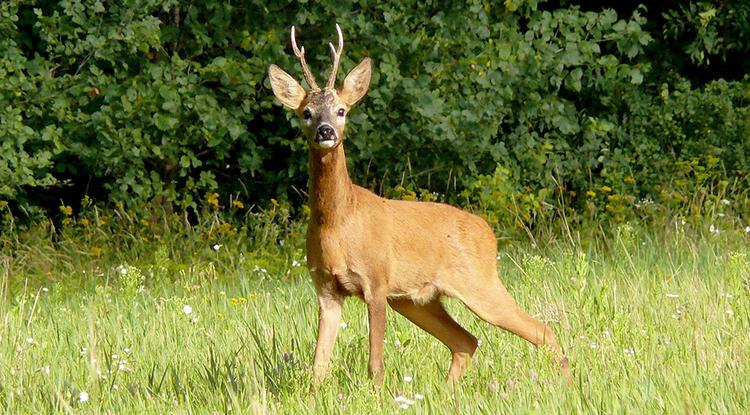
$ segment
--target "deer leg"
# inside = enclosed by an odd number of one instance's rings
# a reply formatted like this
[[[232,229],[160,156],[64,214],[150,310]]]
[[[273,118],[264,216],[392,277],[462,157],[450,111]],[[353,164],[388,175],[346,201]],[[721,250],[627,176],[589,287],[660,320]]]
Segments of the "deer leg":
[[[472,291],[468,296],[463,293],[462,300],[478,316],[489,323],[518,335],[536,346],[545,345],[550,348],[559,362],[563,376],[569,384],[571,380],[568,365],[568,361],[561,349],[552,330],[546,325],[530,316],[521,309],[510,295],[507,290],[499,280],[495,279],[492,283],[484,285],[479,289]]]
[[[319,383],[325,377],[339,326],[341,317],[341,313],[343,298],[333,291],[318,289],[319,311],[318,334],[315,350],[313,366],[313,379],[314,383]]]
[[[370,356],[369,357],[368,372],[373,381],[376,386],[381,386],[383,382],[384,371],[383,366],[383,349],[385,328],[386,316],[386,298],[384,294],[379,293],[369,298],[367,303],[368,311],[369,335]]]
[[[447,381],[452,388],[457,382],[468,366],[477,346],[477,339],[450,317],[438,297],[423,305],[416,304],[410,299],[393,299],[388,301],[391,307],[418,326],[426,331],[443,343],[452,352],[452,358],[447,377]]]

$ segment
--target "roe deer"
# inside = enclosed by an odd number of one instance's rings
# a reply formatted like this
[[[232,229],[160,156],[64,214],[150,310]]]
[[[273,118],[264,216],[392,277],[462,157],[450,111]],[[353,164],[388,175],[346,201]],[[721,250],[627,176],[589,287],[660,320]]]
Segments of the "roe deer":
[[[294,78],[275,65],[269,66],[269,78],[275,97],[302,117],[309,150],[309,200],[311,215],[306,242],[308,267],[314,283],[319,303],[318,333],[313,365],[314,384],[320,382],[325,375],[339,326],[343,299],[351,295],[359,296],[367,304],[369,328],[369,373],[377,386],[383,382],[383,349],[386,314],[386,304],[438,339],[451,350],[452,359],[447,378],[452,387],[465,371],[477,347],[477,339],[450,317],[440,300],[441,295],[458,298],[483,320],[513,333],[536,345],[548,345],[558,358],[565,378],[569,379],[568,364],[551,329],[522,311],[498,278],[496,258],[497,240],[490,226],[480,217],[445,204],[384,199],[352,183],[348,174],[344,148],[344,131],[347,113],[367,92],[371,75],[371,59],[365,58],[347,75],[340,90],[334,88],[343,45],[341,29],[337,24],[338,48],[329,43],[333,56],[333,67],[325,88],[318,87],[306,62],[304,47],[298,49],[293,26],[291,30],[291,43],[310,89],[306,91]]]

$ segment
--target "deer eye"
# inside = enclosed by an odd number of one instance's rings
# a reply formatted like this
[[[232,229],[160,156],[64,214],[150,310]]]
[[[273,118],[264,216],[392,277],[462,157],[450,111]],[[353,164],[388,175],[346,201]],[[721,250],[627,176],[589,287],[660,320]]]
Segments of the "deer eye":
[[[305,120],[309,120],[311,117],[311,113],[309,109],[305,109],[303,112],[303,117]]]
[[[342,108],[341,107],[338,111],[338,115],[339,117],[343,117],[345,114],[345,110]]]

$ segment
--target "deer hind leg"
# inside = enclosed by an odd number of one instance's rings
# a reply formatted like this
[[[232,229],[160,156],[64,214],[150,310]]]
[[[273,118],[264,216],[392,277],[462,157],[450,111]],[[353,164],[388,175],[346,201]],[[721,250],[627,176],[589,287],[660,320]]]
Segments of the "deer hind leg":
[[[563,354],[554,334],[548,326],[527,314],[517,304],[500,281],[495,277],[492,282],[475,288],[471,288],[458,297],[478,316],[489,323],[518,335],[536,346],[547,345],[552,351],[559,362],[563,376],[567,382],[571,382],[568,366],[568,360]]]
[[[458,381],[468,366],[477,346],[477,339],[450,317],[438,297],[425,304],[416,304],[410,299],[392,299],[388,301],[392,308],[439,340],[449,348],[452,354],[452,359],[447,378],[451,387]]]

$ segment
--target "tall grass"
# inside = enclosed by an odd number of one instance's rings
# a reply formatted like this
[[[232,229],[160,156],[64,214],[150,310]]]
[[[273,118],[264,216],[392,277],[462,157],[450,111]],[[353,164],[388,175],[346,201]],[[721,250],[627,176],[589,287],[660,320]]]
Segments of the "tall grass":
[[[564,238],[505,243],[498,257],[502,279],[525,310],[552,325],[571,362],[574,384],[564,385],[549,354],[478,319],[456,300],[445,300],[453,316],[483,341],[464,379],[452,395],[443,382],[451,356],[441,343],[389,310],[385,350],[386,378],[384,387],[376,391],[367,378],[367,336],[365,308],[356,299],[347,300],[328,380],[312,393],[309,370],[315,338],[318,307],[304,267],[301,226],[266,219],[268,214],[244,218],[252,229],[234,232],[210,215],[197,228],[179,225],[182,218],[168,219],[159,226],[112,214],[107,219],[113,228],[87,231],[79,222],[54,234],[34,229],[3,236],[0,266],[0,406],[7,413],[380,413],[409,412],[426,413],[664,413],[743,413],[750,409],[747,381],[750,377],[750,239],[742,230],[707,233],[677,222],[656,231],[622,224],[606,239]]]

